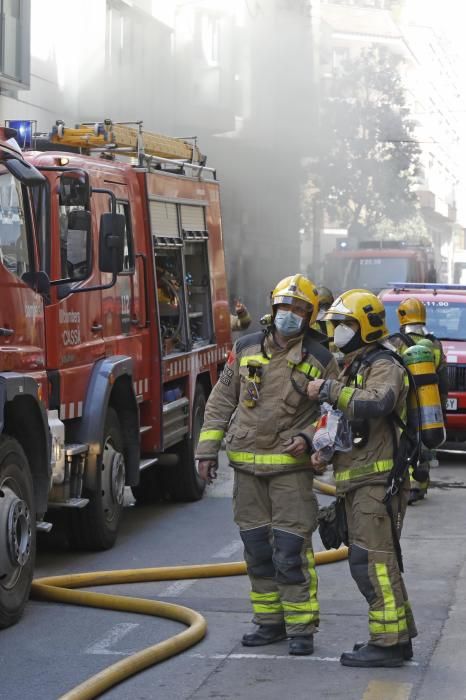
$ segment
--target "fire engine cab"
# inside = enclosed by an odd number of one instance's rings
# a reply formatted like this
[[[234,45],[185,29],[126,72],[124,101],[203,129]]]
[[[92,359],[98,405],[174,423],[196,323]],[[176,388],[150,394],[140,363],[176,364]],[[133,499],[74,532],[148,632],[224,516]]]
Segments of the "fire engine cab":
[[[226,284],[218,182],[195,143],[144,132],[141,122],[133,126],[104,122],[70,129],[58,121],[51,135],[23,153],[15,142],[16,132],[8,127],[0,128],[0,413],[0,627],[6,627],[19,619],[28,596],[33,572],[37,529],[48,531],[54,521],[66,527],[72,547],[104,550],[114,545],[122,513],[125,484],[131,487],[137,500],[154,503],[162,495],[183,501],[200,499],[205,488],[196,471],[194,451],[203,419],[205,402],[231,347],[230,319]]]

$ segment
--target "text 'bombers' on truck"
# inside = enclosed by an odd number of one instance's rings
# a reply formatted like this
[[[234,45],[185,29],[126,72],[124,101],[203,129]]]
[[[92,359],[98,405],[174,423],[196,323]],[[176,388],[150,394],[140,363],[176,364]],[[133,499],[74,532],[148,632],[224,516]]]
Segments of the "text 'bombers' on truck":
[[[204,486],[195,467],[194,452],[202,424],[206,398],[217,380],[231,345],[218,181],[194,144],[161,136],[107,122],[68,130],[60,122],[41,151],[20,152],[10,128],[0,128],[0,517],[0,627],[6,627],[19,619],[29,594],[35,558],[36,528],[47,532],[60,510],[60,527],[66,527],[70,544],[76,548],[107,549],[115,543],[123,507],[124,486],[131,486],[136,499],[148,503],[164,495],[182,501],[200,499]],[[50,141],[62,142],[65,151],[53,151]]]

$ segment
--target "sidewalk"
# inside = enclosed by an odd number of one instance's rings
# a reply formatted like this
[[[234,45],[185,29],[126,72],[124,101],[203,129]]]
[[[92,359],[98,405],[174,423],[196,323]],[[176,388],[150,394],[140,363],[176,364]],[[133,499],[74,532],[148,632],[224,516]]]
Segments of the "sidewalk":
[[[457,508],[448,509],[446,516],[451,522],[448,527],[451,537],[442,538],[443,529],[438,532],[440,542],[444,543],[443,549],[451,556],[452,552],[456,552],[457,572],[454,583],[454,588],[449,607],[448,614],[439,637],[435,641],[435,647],[431,656],[422,681],[411,700],[466,700],[466,553],[465,549],[466,537],[466,489],[457,489],[456,493],[461,496],[456,501]],[[437,547],[432,547],[430,554],[433,570],[437,570],[444,552],[439,552]],[[454,482],[466,476],[466,467],[460,466],[461,458],[455,457]],[[445,476],[441,466],[434,474],[434,481]],[[435,489],[433,493],[443,497],[442,489]],[[445,472],[449,479],[453,471],[448,468]],[[424,635],[428,635],[428,627],[422,631]]]

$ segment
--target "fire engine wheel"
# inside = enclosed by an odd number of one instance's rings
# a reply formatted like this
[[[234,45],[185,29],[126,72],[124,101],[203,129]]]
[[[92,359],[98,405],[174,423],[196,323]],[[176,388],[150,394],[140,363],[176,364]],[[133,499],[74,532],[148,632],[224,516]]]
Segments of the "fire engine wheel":
[[[18,442],[14,439],[4,435],[0,439],[0,628],[5,628],[15,623],[21,616],[29,595],[33,574],[36,545],[35,513],[32,478],[26,456]]]
[[[80,549],[103,550],[111,548],[116,540],[123,508],[124,493],[126,474],[120,425],[118,417],[114,409],[109,407],[106,416],[102,454],[97,465],[97,480],[95,492],[85,491],[84,496],[90,499],[89,503],[84,509],[71,512],[71,545]]]
[[[196,465],[195,453],[204,419],[206,401],[204,391],[199,384],[194,395],[192,414],[192,437],[185,439],[176,451],[180,460],[175,467],[166,468],[166,484],[170,495],[173,500],[182,502],[195,501],[201,499],[205,489],[205,482],[199,476]]]

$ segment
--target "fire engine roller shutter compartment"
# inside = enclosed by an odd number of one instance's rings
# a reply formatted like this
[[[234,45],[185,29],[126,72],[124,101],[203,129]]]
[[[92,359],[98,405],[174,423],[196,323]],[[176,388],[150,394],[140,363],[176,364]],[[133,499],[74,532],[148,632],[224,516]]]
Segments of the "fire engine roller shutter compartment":
[[[187,352],[197,347],[213,342],[212,304],[210,294],[210,277],[204,207],[149,199],[149,209],[154,247],[158,302],[162,343],[162,353],[165,357],[177,352]],[[199,477],[194,456],[203,421],[206,401],[205,391],[199,382],[195,390],[191,411],[191,437],[187,436],[168,450],[178,456],[178,462],[172,466],[160,467],[161,489],[167,491],[172,499],[179,501],[191,501],[201,499],[205,489],[205,482]],[[170,387],[166,385],[164,389],[164,404],[168,409],[173,394],[177,398],[184,385]],[[156,496],[158,487],[157,480],[149,473],[142,478]],[[136,488],[134,492],[137,499],[141,490]],[[141,500],[147,500],[145,495]]]

